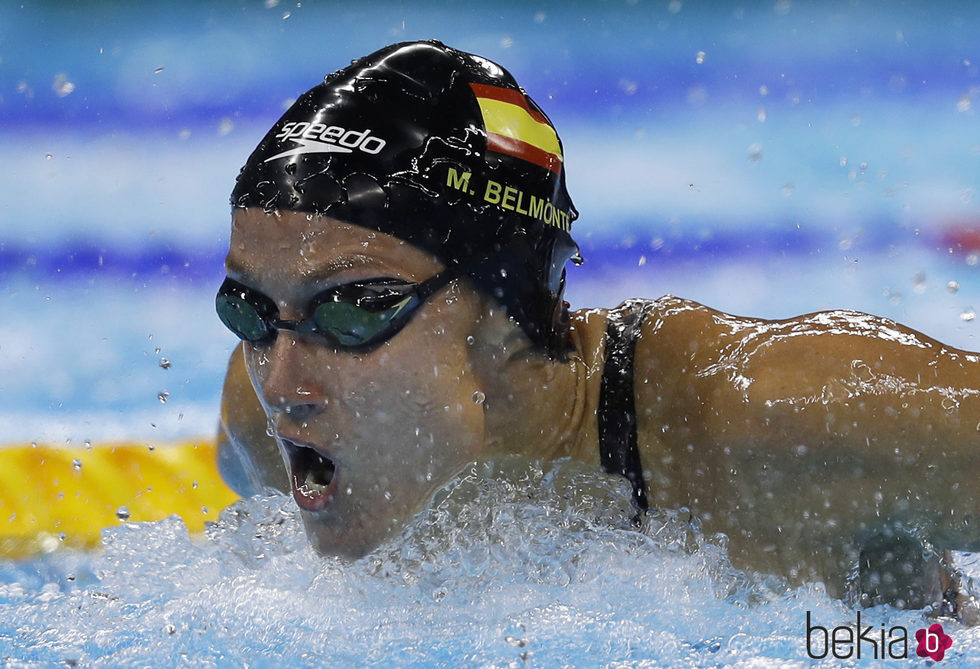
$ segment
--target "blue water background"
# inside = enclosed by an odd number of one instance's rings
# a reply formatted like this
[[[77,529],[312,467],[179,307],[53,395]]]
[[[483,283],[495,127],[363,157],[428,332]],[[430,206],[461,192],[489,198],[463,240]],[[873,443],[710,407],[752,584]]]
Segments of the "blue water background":
[[[843,306],[895,318],[953,345],[977,350],[975,308],[980,308],[980,259],[961,230],[980,227],[980,123],[980,8],[973,2],[694,2],[300,3],[252,2],[82,3],[5,3],[0,15],[0,441],[162,440],[210,434],[216,422],[221,375],[233,341],[211,314],[230,222],[227,198],[236,172],[254,145],[293,98],[348,61],[393,41],[432,38],[493,58],[508,67],[554,121],[564,141],[569,188],[582,216],[572,229],[588,262],[570,271],[568,296],[574,306],[611,306],[628,297],[676,294],[740,314],[779,317]],[[849,611],[810,589],[781,596],[761,615],[705,594],[717,586],[694,558],[639,560],[629,538],[617,534],[611,556],[625,565],[612,590],[572,582],[520,608],[524,580],[500,576],[508,613],[481,628],[478,622],[436,657],[448,662],[467,642],[475,648],[472,664],[508,665],[487,648],[514,634],[503,621],[537,622],[540,664],[575,662],[562,648],[601,644],[583,665],[628,658],[669,665],[670,652],[655,653],[657,629],[673,616],[685,622],[667,636],[695,663],[801,662],[800,615],[808,607],[846,618]],[[212,548],[174,552],[167,569],[214,567],[213,579],[197,586],[124,590],[124,575],[149,556],[131,546],[114,562],[67,566],[59,562],[5,568],[0,579],[0,606],[9,605],[23,628],[48,624],[50,648],[75,648],[68,604],[104,592],[137,612],[165,602],[185,624],[208,608],[187,603],[201,592],[239,587],[263,592],[274,615],[290,621],[292,642],[312,644],[316,632],[344,630],[343,621],[321,627],[289,609],[290,596],[316,607],[300,586],[275,592],[278,571],[238,572]],[[365,612],[350,656],[412,663],[397,639],[426,638],[425,624],[406,620],[402,635],[371,642],[392,591],[356,571],[344,580]],[[233,620],[212,655],[204,642],[182,648],[203,664],[259,646],[234,646],[263,624],[257,608]],[[0,655],[45,663],[36,638],[0,626]],[[598,610],[623,631],[638,618],[636,649],[595,640]],[[154,656],[140,639],[147,629],[132,621],[118,643],[134,665]],[[961,631],[955,663],[980,659],[976,634]],[[645,578],[661,589],[642,605],[620,591]],[[420,620],[437,620],[447,631],[465,603],[443,615],[425,599]],[[123,657],[77,641],[80,657]],[[65,581],[65,572],[100,572],[89,581]],[[139,538],[157,552],[172,539]],[[724,660],[709,647],[724,637]],[[410,589],[402,613],[422,595]],[[558,529],[554,552],[570,539]],[[99,625],[114,612],[97,608]],[[321,566],[302,571],[314,581]]]

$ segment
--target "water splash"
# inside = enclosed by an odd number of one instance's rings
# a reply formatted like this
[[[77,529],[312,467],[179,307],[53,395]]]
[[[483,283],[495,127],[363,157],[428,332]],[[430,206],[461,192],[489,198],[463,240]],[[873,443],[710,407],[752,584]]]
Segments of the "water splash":
[[[853,623],[854,611],[827,597],[819,586],[791,589],[777,581],[731,568],[721,542],[702,536],[681,513],[654,513],[637,532],[630,523],[629,486],[625,481],[570,461],[544,465],[516,459],[469,466],[396,536],[373,553],[352,563],[316,556],[307,544],[294,502],[286,496],[255,498],[230,506],[202,537],[191,537],[178,517],[152,523],[127,523],[103,531],[103,552],[85,554],[59,549],[32,563],[0,563],[0,654],[11,663],[84,666],[192,665],[309,666],[315,664],[424,666],[457,664],[462,657],[481,665],[593,666],[643,660],[653,665],[716,666],[734,663],[776,664],[802,660],[805,612],[826,625]],[[943,622],[954,641],[950,664],[980,657],[980,633]],[[922,626],[922,614],[881,607],[864,612],[869,624]]]

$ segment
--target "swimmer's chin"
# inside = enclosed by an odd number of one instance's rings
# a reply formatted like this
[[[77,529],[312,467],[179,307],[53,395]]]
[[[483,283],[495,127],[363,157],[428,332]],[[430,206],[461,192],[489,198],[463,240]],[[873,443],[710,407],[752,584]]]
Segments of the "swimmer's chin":
[[[324,522],[323,513],[315,512],[310,512],[300,509],[300,514],[309,544],[319,556],[340,558],[346,561],[355,561],[369,554],[385,542],[397,528],[392,528],[392,531],[375,537],[365,536],[359,533],[333,527]]]

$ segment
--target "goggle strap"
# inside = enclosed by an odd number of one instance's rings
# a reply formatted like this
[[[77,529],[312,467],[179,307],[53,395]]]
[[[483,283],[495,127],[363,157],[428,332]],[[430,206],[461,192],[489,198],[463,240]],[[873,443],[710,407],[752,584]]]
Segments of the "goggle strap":
[[[415,292],[420,301],[423,302],[436,292],[444,287],[458,276],[459,270],[457,266],[450,266],[429,279],[418,284]]]

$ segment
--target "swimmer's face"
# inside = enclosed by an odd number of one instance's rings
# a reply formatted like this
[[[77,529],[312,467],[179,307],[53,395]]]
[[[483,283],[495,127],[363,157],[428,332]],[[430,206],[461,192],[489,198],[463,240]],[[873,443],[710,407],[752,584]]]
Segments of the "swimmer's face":
[[[455,280],[424,301],[398,333],[368,351],[346,349],[323,337],[281,329],[272,343],[243,344],[248,373],[278,442],[310,542],[321,553],[356,557],[370,550],[421,507],[432,493],[484,450],[484,407],[472,399],[481,387],[472,370],[467,339],[480,319],[481,299],[465,280]],[[396,238],[353,225],[296,212],[268,214],[257,208],[235,212],[227,267],[229,277],[276,303],[281,321],[308,320],[311,300],[328,289],[360,280],[387,278],[420,283],[444,269],[434,257]]]

